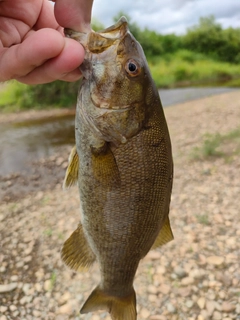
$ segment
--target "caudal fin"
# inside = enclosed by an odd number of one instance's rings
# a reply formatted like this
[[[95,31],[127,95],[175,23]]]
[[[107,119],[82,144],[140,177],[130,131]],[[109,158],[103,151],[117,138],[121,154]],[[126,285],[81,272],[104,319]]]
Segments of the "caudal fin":
[[[109,312],[113,320],[136,320],[136,297],[134,289],[132,289],[132,293],[125,297],[120,297],[112,296],[105,294],[98,286],[90,295],[79,312],[83,314],[94,311],[100,310],[104,310]]]

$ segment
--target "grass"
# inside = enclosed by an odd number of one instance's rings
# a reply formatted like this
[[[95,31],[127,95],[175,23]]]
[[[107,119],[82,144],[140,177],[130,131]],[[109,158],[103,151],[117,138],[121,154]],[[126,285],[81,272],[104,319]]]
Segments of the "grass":
[[[240,65],[233,64],[212,60],[202,55],[198,55],[194,58],[195,54],[186,50],[182,50],[171,56],[165,56],[149,63],[150,68],[152,75],[157,87],[165,87],[165,88],[181,86],[191,86],[203,84],[205,85],[214,83],[218,84],[226,81],[234,86],[238,87],[240,84]]]
[[[209,220],[208,215],[204,214],[202,215],[197,215],[196,217],[199,223],[204,225],[208,225],[210,224]]]
[[[240,154],[240,127],[239,127],[231,131],[226,134],[222,134],[218,133],[214,134],[210,134],[208,133],[204,136],[202,144],[200,147],[194,147],[192,154],[192,158],[199,160],[210,158],[219,157],[223,157],[227,160],[231,160],[233,156]]]

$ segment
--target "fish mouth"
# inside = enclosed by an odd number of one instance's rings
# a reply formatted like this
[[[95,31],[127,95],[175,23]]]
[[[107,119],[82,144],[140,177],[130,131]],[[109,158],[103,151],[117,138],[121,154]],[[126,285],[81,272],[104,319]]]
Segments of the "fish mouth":
[[[131,104],[129,105],[118,106],[112,105],[109,103],[105,102],[99,103],[95,101],[93,96],[91,94],[91,100],[93,104],[96,108],[98,108],[102,110],[109,111],[124,111],[130,109],[132,105]]]

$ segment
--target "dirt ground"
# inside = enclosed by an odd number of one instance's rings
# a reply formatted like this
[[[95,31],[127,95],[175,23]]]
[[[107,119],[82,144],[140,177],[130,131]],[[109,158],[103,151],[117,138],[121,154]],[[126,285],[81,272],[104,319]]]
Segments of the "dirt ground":
[[[170,218],[175,240],[163,247],[149,253],[140,263],[134,284],[137,295],[138,320],[223,320],[240,319],[240,157],[237,151],[239,140],[230,140],[224,147],[225,154],[207,158],[193,159],[197,147],[202,147],[205,133],[227,135],[240,126],[240,91],[211,97],[166,108],[165,112],[172,140],[175,169],[174,185],[171,204]],[[60,188],[67,157],[63,157],[61,148],[54,159],[47,159],[37,165],[42,166],[44,178],[38,178],[38,186],[33,188],[27,193],[21,193],[21,187],[16,197],[6,199],[0,204],[0,320],[47,320],[83,319],[90,320],[110,319],[106,312],[97,312],[86,315],[79,315],[79,309],[99,280],[98,265],[94,266],[90,272],[76,274],[65,267],[60,258],[60,250],[64,241],[76,229],[79,219],[79,198],[76,186],[66,193]],[[57,179],[55,170],[47,169],[48,165],[56,168],[60,175]],[[13,178],[9,177],[8,183],[15,183]],[[35,184],[30,178],[29,185]]]

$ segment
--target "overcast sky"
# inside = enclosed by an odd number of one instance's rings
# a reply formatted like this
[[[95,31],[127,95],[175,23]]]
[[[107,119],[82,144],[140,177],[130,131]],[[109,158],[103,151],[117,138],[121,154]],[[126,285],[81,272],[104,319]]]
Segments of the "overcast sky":
[[[103,23],[105,27],[110,26],[113,22],[112,17],[116,15],[119,11],[124,11],[131,17],[132,21],[137,23],[141,27],[147,27],[160,33],[165,34],[170,33],[183,34],[187,28],[198,23],[199,17],[205,17],[210,15],[214,15],[217,21],[225,28],[232,26],[233,28],[240,27],[240,0],[94,0],[93,11],[93,16]]]

